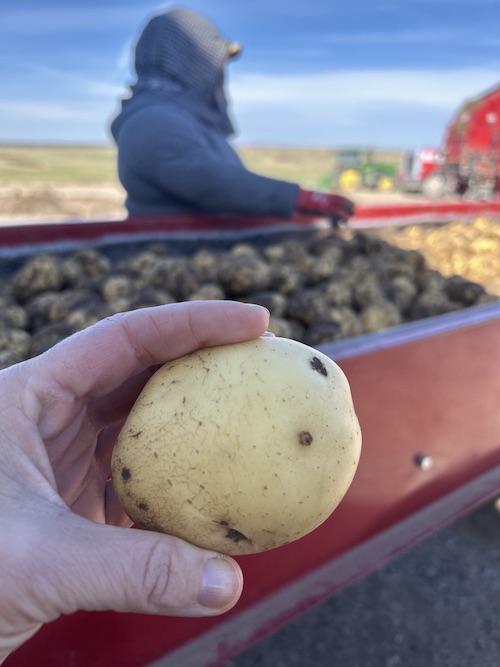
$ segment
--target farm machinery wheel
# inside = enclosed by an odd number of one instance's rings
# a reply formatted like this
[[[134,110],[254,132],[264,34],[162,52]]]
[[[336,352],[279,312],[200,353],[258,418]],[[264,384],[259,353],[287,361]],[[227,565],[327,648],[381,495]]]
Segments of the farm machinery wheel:
[[[378,181],[377,186],[378,191],[383,192],[392,192],[395,187],[395,182],[393,177],[385,175],[380,177]]]
[[[429,199],[436,200],[441,198],[449,194],[448,189],[448,185],[444,174],[440,173],[434,173],[429,176],[423,181],[422,188],[422,192],[425,197]]]
[[[342,190],[351,192],[356,191],[360,189],[362,185],[362,177],[359,171],[355,169],[347,169],[342,171],[339,177],[339,185]]]

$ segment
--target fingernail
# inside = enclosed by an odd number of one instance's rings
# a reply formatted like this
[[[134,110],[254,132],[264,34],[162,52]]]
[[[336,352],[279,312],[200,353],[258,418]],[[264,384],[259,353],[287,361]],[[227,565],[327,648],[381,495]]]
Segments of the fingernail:
[[[198,603],[204,606],[215,608],[223,608],[233,601],[237,596],[240,589],[240,578],[236,564],[229,560],[222,557],[207,560],[204,565],[200,590],[198,596]]]
[[[262,335],[262,337],[275,337],[275,334],[269,331],[265,331]]]
[[[260,309],[264,309],[269,315],[270,317],[271,315],[271,311],[266,307],[262,305],[258,304],[250,303],[249,305]]]

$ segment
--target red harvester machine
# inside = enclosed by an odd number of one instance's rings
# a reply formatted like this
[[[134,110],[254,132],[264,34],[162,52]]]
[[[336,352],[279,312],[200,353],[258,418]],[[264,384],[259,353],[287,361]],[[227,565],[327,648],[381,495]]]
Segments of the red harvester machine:
[[[422,192],[428,199],[438,199],[457,194],[472,199],[490,199],[499,193],[500,186],[500,84],[467,101],[461,105],[447,127],[443,144],[441,150],[427,148],[415,154],[409,153],[404,156],[399,181],[401,189],[407,191]]]

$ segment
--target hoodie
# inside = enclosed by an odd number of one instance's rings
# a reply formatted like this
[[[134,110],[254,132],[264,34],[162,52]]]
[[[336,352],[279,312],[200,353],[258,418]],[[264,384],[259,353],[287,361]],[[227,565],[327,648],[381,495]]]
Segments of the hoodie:
[[[118,149],[118,175],[127,194],[126,206],[130,215],[193,213],[265,214],[290,217],[294,210],[299,188],[297,184],[264,177],[247,170],[228,141],[233,132],[224,91],[224,70],[229,58],[229,42],[221,36],[213,25],[198,13],[185,9],[172,9],[150,19],[140,35],[135,47],[135,69],[138,81],[131,87],[131,95],[122,102],[121,110],[111,124],[111,132]]]

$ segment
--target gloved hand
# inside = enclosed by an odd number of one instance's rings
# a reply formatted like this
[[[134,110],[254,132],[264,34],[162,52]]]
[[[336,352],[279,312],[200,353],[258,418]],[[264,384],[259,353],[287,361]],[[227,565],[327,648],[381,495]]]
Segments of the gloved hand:
[[[325,193],[299,189],[296,205],[296,211],[300,213],[308,213],[324,215],[329,218],[334,226],[338,226],[341,222],[345,222],[355,213],[355,207],[353,202],[339,195],[329,194]]]

